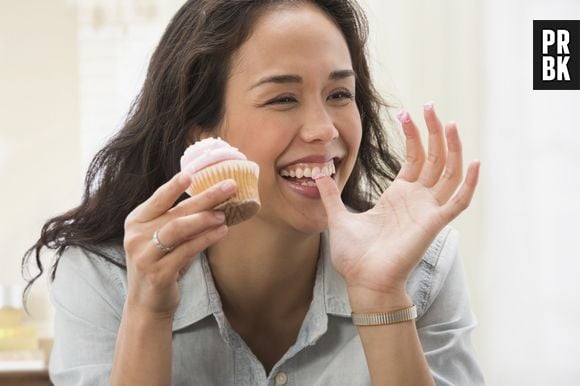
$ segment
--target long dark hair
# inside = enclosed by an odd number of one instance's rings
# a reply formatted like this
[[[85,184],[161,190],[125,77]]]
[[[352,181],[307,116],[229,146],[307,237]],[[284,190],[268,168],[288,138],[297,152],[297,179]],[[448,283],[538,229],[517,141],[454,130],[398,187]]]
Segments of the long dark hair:
[[[357,161],[342,194],[343,202],[356,210],[363,211],[372,207],[374,201],[395,177],[400,168],[400,163],[390,150],[380,116],[382,108],[386,106],[372,84],[365,51],[368,29],[365,15],[353,0],[189,0],[178,11],[166,29],[151,59],[143,88],[133,104],[123,128],[96,154],[89,167],[85,180],[84,194],[80,205],[59,216],[50,219],[43,225],[39,240],[25,253],[22,263],[23,275],[33,255],[39,272],[35,275],[28,275],[25,297],[33,283],[44,272],[40,254],[44,247],[55,250],[55,259],[52,265],[51,279],[54,279],[59,258],[69,246],[81,247],[100,256],[113,264],[124,267],[122,263],[104,254],[97,246],[104,243],[123,243],[125,217],[137,206],[151,196],[154,191],[180,170],[179,160],[187,144],[187,135],[192,127],[199,128],[200,133],[216,127],[224,117],[224,94],[232,55],[250,35],[252,26],[259,14],[270,7],[308,2],[316,5],[328,15],[341,30],[348,45],[356,78],[356,101],[362,120],[362,138]]]

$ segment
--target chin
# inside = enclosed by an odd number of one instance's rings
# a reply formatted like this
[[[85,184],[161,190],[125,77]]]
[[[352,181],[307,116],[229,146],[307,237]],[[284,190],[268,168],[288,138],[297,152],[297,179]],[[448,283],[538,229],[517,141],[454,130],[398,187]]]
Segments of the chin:
[[[300,214],[299,218],[293,219],[296,221],[292,221],[290,225],[298,232],[311,235],[321,233],[327,228],[328,224],[327,218],[325,212],[321,215],[316,215],[310,214],[306,215]]]

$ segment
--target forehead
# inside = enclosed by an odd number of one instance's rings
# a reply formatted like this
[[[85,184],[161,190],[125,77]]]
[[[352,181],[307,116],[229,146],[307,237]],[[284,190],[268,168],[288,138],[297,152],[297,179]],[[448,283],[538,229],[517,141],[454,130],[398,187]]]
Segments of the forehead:
[[[263,76],[265,72],[279,72],[302,73],[312,71],[318,71],[327,75],[332,71],[352,68],[349,50],[346,42],[339,28],[322,10],[311,4],[306,3],[301,5],[276,7],[266,11],[257,18],[249,37],[232,58],[231,77],[242,77]]]

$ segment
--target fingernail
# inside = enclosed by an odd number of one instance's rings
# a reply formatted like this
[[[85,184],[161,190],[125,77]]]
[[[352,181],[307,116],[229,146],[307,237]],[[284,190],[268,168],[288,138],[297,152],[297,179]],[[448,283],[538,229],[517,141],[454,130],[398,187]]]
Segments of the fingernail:
[[[428,102],[423,105],[424,109],[424,110],[429,111],[433,110],[434,106],[434,102],[432,101],[430,101]]]
[[[225,224],[223,225],[222,225],[216,230],[218,234],[219,235],[223,235],[227,233],[228,229],[228,228]]]
[[[316,173],[316,174],[312,176],[312,179],[316,180],[324,176],[325,175],[321,172],[320,172]]]
[[[398,120],[402,123],[406,123],[410,122],[410,117],[407,111],[403,109],[401,109],[397,114],[397,116]]]
[[[225,192],[227,193],[232,192],[235,188],[236,185],[234,181],[230,180],[225,180],[227,181],[222,182],[220,186],[220,189]]]
[[[191,179],[190,176],[186,173],[182,171],[180,171],[178,179],[181,184],[191,183]]]
[[[223,223],[225,220],[225,213],[221,211],[216,211],[215,214],[215,218],[216,218],[218,222]]]

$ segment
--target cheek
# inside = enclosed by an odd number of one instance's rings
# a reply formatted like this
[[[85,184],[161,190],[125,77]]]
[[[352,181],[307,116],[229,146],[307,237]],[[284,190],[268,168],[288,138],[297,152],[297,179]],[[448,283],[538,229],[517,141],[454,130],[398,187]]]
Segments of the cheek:
[[[250,134],[237,144],[240,146],[234,145],[248,157],[248,159],[253,161],[259,164],[261,168],[269,168],[274,169],[278,157],[282,154],[286,147],[288,142],[284,140],[281,136],[269,136],[256,132]]]
[[[291,139],[292,135],[291,129],[289,130],[286,122],[264,117],[263,113],[257,114],[249,109],[245,109],[243,114],[239,112],[231,112],[226,123],[226,128],[222,131],[224,140],[228,141],[232,146],[236,147],[250,159],[258,163],[267,162],[275,162],[275,158],[283,152]]]
[[[346,146],[349,154],[349,159],[356,159],[360,146],[362,138],[362,127],[360,121],[353,121],[346,129],[341,132],[341,135]]]

